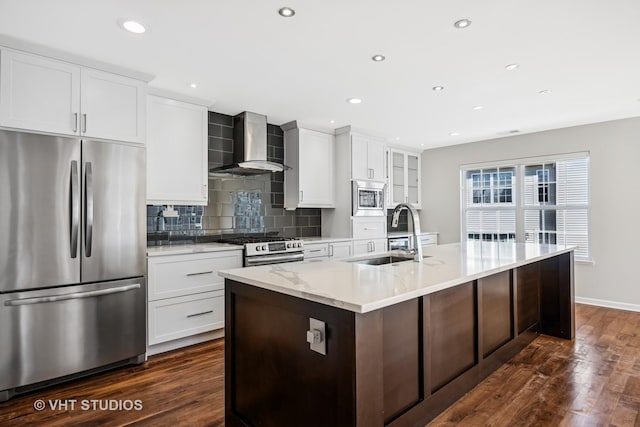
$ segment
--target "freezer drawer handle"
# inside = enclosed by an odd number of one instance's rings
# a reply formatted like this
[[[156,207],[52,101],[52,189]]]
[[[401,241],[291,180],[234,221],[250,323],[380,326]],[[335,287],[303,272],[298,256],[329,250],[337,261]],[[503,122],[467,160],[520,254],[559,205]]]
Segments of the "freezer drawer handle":
[[[14,306],[31,305],[35,304],[56,302],[77,299],[81,299],[95,297],[112,294],[125,292],[141,288],[141,284],[137,283],[120,287],[92,291],[71,293],[62,295],[20,299],[5,301],[4,306]]]
[[[207,311],[199,313],[191,314],[190,314],[186,316],[188,318],[195,317],[208,314],[213,313],[213,310],[209,310]]]
[[[78,234],[79,230],[80,202],[78,180],[78,162],[74,160],[71,163],[71,208],[71,215],[70,246],[71,258],[77,258]]]
[[[206,272],[189,273],[186,274],[186,276],[193,276],[200,275],[211,274],[214,272],[212,271],[204,271]]]
[[[92,256],[92,242],[93,233],[94,211],[93,184],[92,163],[87,161],[85,164],[85,255],[87,258]]]

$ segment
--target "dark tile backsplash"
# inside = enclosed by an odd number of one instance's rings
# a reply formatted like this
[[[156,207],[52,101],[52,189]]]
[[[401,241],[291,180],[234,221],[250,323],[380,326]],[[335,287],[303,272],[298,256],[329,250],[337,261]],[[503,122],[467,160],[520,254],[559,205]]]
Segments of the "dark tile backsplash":
[[[395,229],[391,227],[393,214],[393,209],[387,209],[387,230],[389,233],[394,232],[399,232],[408,231],[409,227],[408,226],[408,210],[403,210],[400,214],[398,225]]]
[[[208,242],[219,240],[222,235],[235,234],[266,234],[290,237],[309,237],[321,235],[321,210],[308,208],[291,211],[284,210],[284,172],[249,177],[209,178],[209,206],[174,206],[180,215],[176,218],[164,218],[158,215],[166,207],[160,206],[147,206],[147,245],[152,246],[166,244]],[[233,117],[209,111],[209,160],[209,168],[221,166],[233,162]],[[268,161],[284,163],[284,135],[279,126],[267,124],[267,151]]]

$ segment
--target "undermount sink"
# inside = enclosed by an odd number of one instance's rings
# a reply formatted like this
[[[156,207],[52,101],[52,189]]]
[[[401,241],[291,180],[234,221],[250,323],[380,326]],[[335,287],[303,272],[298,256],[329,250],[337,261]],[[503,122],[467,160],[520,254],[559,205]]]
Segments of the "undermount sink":
[[[362,259],[352,260],[348,262],[371,265],[381,265],[390,264],[407,261],[413,261],[414,257],[412,256],[386,255],[382,256]]]

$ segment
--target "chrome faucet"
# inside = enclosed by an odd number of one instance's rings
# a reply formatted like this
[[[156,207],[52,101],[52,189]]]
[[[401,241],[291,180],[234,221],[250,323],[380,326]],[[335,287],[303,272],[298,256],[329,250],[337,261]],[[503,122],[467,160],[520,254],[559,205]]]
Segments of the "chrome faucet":
[[[407,209],[410,214],[412,223],[413,232],[414,248],[412,252],[414,255],[414,262],[421,262],[423,258],[422,250],[422,246],[420,240],[420,234],[421,234],[419,217],[417,211],[414,207],[409,204],[405,203],[400,203],[394,208],[391,227],[393,228],[397,228],[400,214],[403,209]]]

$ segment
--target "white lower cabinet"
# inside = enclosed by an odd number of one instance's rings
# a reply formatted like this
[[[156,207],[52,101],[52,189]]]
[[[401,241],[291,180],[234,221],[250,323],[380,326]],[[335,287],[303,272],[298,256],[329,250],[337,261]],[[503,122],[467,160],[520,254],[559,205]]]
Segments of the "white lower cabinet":
[[[329,258],[329,243],[305,243],[304,248],[304,259],[323,258]]]
[[[353,255],[360,255],[376,253],[383,252],[387,251],[387,238],[379,238],[377,239],[371,239],[353,240]]]
[[[328,242],[305,243],[305,260],[320,261],[345,258],[349,257],[353,255],[353,244],[351,240],[344,240],[346,241]]]
[[[336,258],[344,258],[349,257],[353,255],[353,243],[350,241],[346,241],[342,242],[335,242],[329,244],[329,257]]]
[[[149,346],[217,329],[224,327],[224,290],[209,292],[149,302]]]
[[[224,328],[224,279],[217,275],[220,270],[242,267],[242,249],[225,251],[148,257],[148,354],[154,354],[207,340],[192,338],[196,335]]]
[[[424,246],[433,245],[437,245],[438,243],[438,234],[436,233],[422,233],[420,236],[421,245]]]

